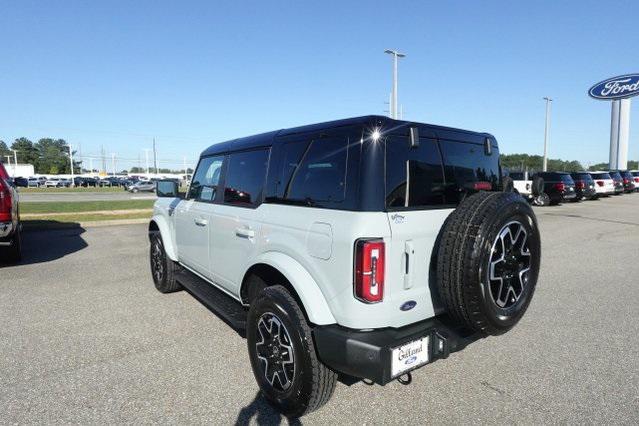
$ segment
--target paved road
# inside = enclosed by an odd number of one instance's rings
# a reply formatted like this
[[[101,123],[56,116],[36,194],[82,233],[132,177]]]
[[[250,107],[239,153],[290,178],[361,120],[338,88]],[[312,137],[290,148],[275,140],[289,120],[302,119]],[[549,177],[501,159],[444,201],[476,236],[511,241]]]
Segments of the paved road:
[[[25,237],[26,264],[0,269],[0,423],[211,423],[215,424],[278,423],[281,418],[258,396],[243,339],[185,292],[162,296],[154,290],[147,267],[147,247],[144,225],[29,233]],[[350,386],[340,383],[331,402],[323,409],[300,420],[306,424],[419,423],[456,424],[639,423],[639,194],[574,205],[537,209],[543,238],[542,272],[537,293],[526,316],[514,330],[500,338],[489,338],[418,371],[408,387],[395,382],[383,388],[360,382]]]
[[[133,194],[123,190],[120,192],[53,192],[31,193],[22,192],[20,195],[20,200],[24,202],[57,202],[80,201],[108,201],[123,200],[146,199],[156,199],[155,193],[141,193]]]

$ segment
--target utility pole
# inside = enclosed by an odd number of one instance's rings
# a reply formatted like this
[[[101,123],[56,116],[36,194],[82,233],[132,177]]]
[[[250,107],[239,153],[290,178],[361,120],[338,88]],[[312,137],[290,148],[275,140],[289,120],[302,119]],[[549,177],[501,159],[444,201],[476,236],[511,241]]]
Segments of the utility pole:
[[[391,118],[396,119],[398,118],[398,110],[397,106],[398,92],[397,94],[398,78],[397,74],[398,66],[398,58],[402,58],[406,56],[406,55],[395,50],[386,49],[385,53],[393,55],[393,77],[391,103]]]
[[[14,177],[16,177],[17,169],[17,152],[16,150],[12,150],[14,154],[14,167],[13,165],[14,171]]]
[[[90,165],[90,174],[93,175],[93,158],[91,157],[89,157]]]
[[[145,153],[146,167],[146,175],[147,181],[149,178],[149,153],[150,149],[144,149]]]
[[[11,156],[9,155],[5,155],[5,157],[7,158],[9,169],[11,166]],[[14,170],[14,176],[12,177],[15,177],[15,167]]]
[[[112,176],[115,176],[115,153],[111,153],[112,159]]]
[[[543,171],[546,172],[547,170],[547,151],[549,138],[550,124],[550,110],[552,99],[548,97],[543,98],[546,102],[545,126],[544,143],[543,168]]]
[[[187,172],[186,156],[183,157],[183,162],[185,178],[186,178]]]
[[[154,167],[156,176],[156,178],[158,173],[157,158],[156,145],[155,138],[153,138],[153,151]]]
[[[73,150],[71,145],[68,145],[69,151],[70,164],[71,174],[71,186],[74,187],[75,185],[74,165],[73,160]]]

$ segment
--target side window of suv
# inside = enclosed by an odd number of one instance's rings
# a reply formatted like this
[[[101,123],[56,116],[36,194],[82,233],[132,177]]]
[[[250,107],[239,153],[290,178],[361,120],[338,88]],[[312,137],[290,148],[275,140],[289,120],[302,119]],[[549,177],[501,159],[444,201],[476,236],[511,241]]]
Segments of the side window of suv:
[[[193,177],[189,190],[188,198],[204,202],[211,202],[215,200],[224,158],[223,156],[216,156],[202,158]]]
[[[312,204],[316,202],[340,202],[344,200],[348,142],[348,138],[321,138],[313,140],[309,145],[298,143],[287,144],[282,173],[282,178],[287,180],[286,184],[282,181],[284,187],[284,199]],[[290,158],[301,154],[300,159]]]
[[[224,196],[224,203],[238,206],[249,207],[256,207],[261,203],[268,162],[269,151],[266,149],[232,153],[229,155],[228,168],[226,174]]]
[[[449,140],[443,139],[440,142],[444,158],[447,186],[446,193],[447,203],[452,203],[456,204],[460,202],[466,190],[477,182],[489,182],[494,190],[500,184],[499,156],[494,148],[491,154],[487,156],[483,145],[474,143]]]
[[[411,148],[407,136],[389,136],[386,140],[386,208],[391,209],[444,205],[444,178],[441,159],[436,140],[429,138],[420,138],[420,146]]]

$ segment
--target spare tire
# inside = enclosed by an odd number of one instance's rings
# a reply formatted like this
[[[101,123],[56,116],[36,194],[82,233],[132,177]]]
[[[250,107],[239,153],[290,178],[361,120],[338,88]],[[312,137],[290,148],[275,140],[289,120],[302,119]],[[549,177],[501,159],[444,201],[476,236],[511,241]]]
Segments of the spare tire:
[[[503,192],[514,192],[514,182],[512,178],[508,176],[504,176],[502,179],[502,187]]]
[[[521,319],[531,301],[539,273],[541,250],[539,230],[533,210],[525,200],[515,193],[497,192],[481,192],[465,198],[447,219],[443,226],[437,258],[436,273],[437,290],[446,309],[452,318],[469,328],[485,335],[498,335],[507,332]]]

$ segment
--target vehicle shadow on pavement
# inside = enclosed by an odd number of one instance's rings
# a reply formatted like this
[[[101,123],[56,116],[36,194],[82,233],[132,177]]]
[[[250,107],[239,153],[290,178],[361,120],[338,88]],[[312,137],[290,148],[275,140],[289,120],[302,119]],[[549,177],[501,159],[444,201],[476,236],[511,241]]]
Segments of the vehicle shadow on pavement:
[[[280,413],[271,406],[262,395],[259,390],[256,394],[254,399],[249,405],[242,408],[238,415],[235,425],[238,426],[249,425],[253,419],[259,425],[279,425],[283,423],[291,425],[302,425],[301,421],[297,418],[288,418]]]
[[[25,229],[22,235],[22,259],[18,265],[24,265],[42,263],[58,259],[86,248],[88,245],[82,237],[82,235],[86,230],[77,223],[63,229]]]

